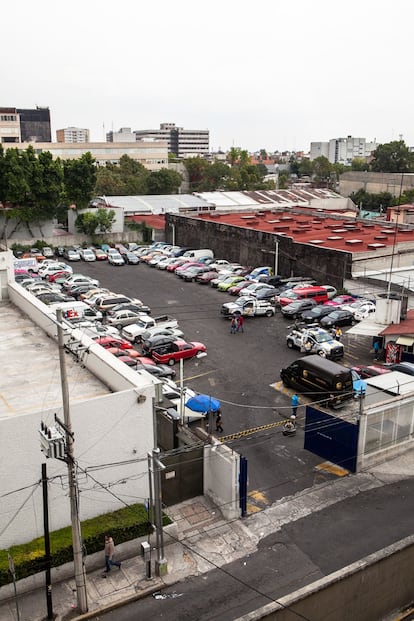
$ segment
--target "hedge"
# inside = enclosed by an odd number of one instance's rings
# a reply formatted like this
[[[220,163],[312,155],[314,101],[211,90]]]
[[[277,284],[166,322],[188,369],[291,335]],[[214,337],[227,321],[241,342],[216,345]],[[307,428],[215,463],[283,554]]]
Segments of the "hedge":
[[[150,534],[154,527],[148,520],[147,510],[140,503],[81,522],[81,530],[85,556],[103,550],[105,533],[110,532],[117,544]],[[0,550],[0,587],[12,582],[12,576],[9,571],[8,560],[8,552],[13,557],[16,581],[46,570],[46,561],[44,551],[44,537],[40,537],[25,544],[13,546],[8,550]],[[72,534],[72,527],[67,527],[50,533],[50,546],[51,566],[55,567],[73,561]],[[164,525],[171,523],[170,519],[164,515],[163,520]]]

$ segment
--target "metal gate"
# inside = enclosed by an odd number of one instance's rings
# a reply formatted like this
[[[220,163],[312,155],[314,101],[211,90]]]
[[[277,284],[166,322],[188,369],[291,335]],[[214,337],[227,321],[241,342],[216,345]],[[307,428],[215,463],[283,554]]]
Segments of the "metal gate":
[[[316,409],[307,405],[306,412],[305,435],[304,448],[352,472],[356,472],[359,428],[359,423],[349,422],[338,417]]]
[[[166,468],[161,471],[161,479],[162,501],[164,505],[169,506],[179,503],[183,501],[203,494],[204,457],[203,444],[198,444],[197,446],[183,447],[161,454],[160,460]]]

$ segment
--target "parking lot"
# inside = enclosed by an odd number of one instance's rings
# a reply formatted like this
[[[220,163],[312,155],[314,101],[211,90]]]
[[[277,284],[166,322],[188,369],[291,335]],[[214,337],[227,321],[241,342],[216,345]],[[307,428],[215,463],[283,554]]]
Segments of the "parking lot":
[[[240,437],[227,440],[227,444],[246,457],[249,463],[249,484],[251,507],[262,507],[278,499],[304,489],[335,476],[329,469],[319,467],[322,460],[303,449],[303,431],[300,425],[304,415],[304,405],[300,406],[298,412],[299,429],[294,437],[283,437],[280,424],[290,413],[290,392],[281,386],[279,369],[301,356],[300,351],[287,349],[286,342],[287,327],[292,324],[278,313],[273,317],[255,317],[245,320],[244,333],[231,334],[229,321],[220,316],[221,304],[232,299],[227,293],[220,292],[207,285],[185,282],[174,275],[143,264],[116,267],[105,262],[83,263],[72,264],[74,271],[98,278],[102,286],[119,293],[138,298],[151,307],[152,316],[167,314],[176,318],[188,341],[200,341],[207,346],[207,357],[183,362],[185,385],[199,392],[209,394],[219,399],[222,404],[224,436],[246,432]],[[344,364],[351,366],[359,362],[366,363],[372,360],[370,339],[347,335],[344,328],[343,342],[345,346]]]

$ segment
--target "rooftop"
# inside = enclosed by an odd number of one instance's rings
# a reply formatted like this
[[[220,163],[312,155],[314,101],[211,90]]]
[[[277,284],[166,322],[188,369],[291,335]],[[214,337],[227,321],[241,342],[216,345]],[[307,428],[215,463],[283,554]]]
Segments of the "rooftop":
[[[312,209],[294,211],[290,209],[285,211],[273,210],[259,210],[252,212],[239,211],[230,213],[224,212],[204,212],[197,215],[200,220],[211,221],[229,225],[236,226],[293,238],[295,242],[355,253],[372,252],[406,242],[414,243],[414,227],[396,225],[395,223],[366,221],[350,217],[345,217],[340,214],[322,213],[318,210]]]
[[[0,418],[12,417],[43,410],[62,407],[62,398],[59,357],[57,342],[51,339],[25,315],[10,302],[1,302],[0,307],[0,356],[3,361],[0,385]],[[70,400],[73,403],[112,393],[109,389],[88,371],[75,361],[71,355],[65,357]]]

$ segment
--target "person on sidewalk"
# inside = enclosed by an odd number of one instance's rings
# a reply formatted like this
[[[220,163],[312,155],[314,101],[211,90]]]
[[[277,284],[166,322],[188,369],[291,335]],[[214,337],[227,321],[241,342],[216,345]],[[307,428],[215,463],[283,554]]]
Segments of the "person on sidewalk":
[[[223,433],[222,420],[221,411],[219,408],[216,413],[216,432]]]
[[[374,353],[374,361],[378,361],[379,357],[380,349],[380,344],[378,340],[376,340],[373,345]]]
[[[106,577],[105,574],[110,572],[112,566],[117,566],[119,570],[121,567],[121,562],[112,560],[115,552],[115,547],[113,539],[110,534],[105,534],[105,566],[104,577]]]

